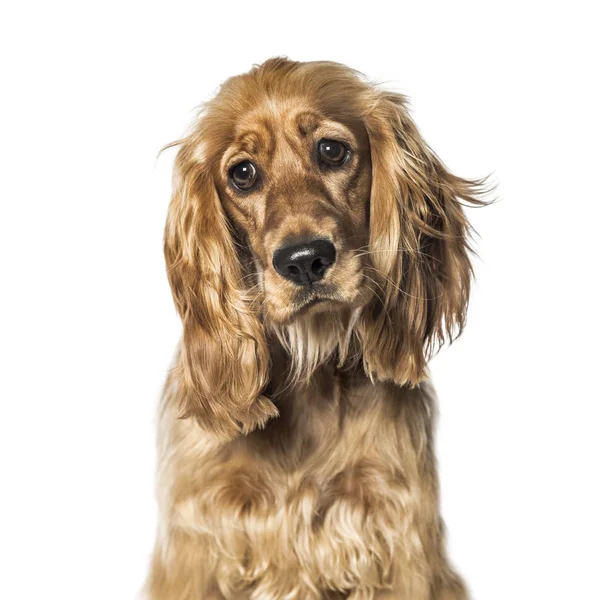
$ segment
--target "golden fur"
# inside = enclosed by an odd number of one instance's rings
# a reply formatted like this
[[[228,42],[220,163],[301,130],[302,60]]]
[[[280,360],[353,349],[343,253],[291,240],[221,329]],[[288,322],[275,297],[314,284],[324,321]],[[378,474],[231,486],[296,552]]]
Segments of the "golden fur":
[[[160,523],[147,589],[150,600],[250,599],[255,600],[355,599],[448,600],[467,598],[463,585],[448,563],[444,551],[433,443],[434,401],[425,366],[432,352],[463,328],[471,278],[467,223],[460,201],[480,205],[481,183],[453,176],[420,137],[402,96],[378,89],[352,70],[332,62],[300,63],[274,58],[245,74],[228,80],[200,114],[192,133],[178,144],[174,190],[165,232],[165,254],[173,296],[184,327],[180,348],[165,389],[160,416],[158,492]],[[283,278],[272,268],[272,254],[284,241],[320,235],[335,243],[337,260],[312,293]],[[315,161],[314,148],[320,138],[340,139],[352,152],[340,169],[324,169]],[[231,167],[249,158],[261,176],[249,194],[235,189],[228,178]]]

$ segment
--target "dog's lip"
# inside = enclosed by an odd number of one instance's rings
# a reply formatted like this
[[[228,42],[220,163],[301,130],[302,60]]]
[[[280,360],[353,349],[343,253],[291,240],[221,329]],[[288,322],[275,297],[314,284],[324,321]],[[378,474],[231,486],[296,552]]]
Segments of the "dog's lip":
[[[287,325],[295,321],[300,316],[309,310],[313,310],[317,307],[326,304],[329,306],[334,305],[336,307],[347,302],[346,300],[338,296],[313,293],[303,301],[293,303],[291,307],[287,308],[283,315],[276,320],[276,323],[283,325]]]
[[[330,302],[336,302],[340,301],[337,298],[313,293],[304,301],[297,306],[293,314],[296,315],[312,307],[323,303]]]
[[[331,299],[321,296],[314,296],[309,299],[308,299],[304,302],[304,306],[309,306],[317,304],[323,302],[328,301]]]

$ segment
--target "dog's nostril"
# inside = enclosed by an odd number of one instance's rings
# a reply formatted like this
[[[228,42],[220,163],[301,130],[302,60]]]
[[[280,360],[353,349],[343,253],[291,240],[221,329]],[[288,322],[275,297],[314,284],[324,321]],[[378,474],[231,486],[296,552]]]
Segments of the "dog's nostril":
[[[325,270],[325,266],[322,259],[318,258],[313,261],[311,268],[314,274],[318,275],[322,275],[323,274]]]
[[[318,239],[278,249],[274,254],[273,265],[276,271],[285,278],[299,285],[311,284],[322,279],[329,267],[336,261],[336,248],[329,240]]]

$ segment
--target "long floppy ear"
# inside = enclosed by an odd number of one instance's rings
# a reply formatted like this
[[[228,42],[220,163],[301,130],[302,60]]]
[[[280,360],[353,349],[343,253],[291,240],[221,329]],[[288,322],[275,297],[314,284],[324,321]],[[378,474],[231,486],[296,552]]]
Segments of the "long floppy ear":
[[[182,141],[175,163],[174,190],[170,205],[165,234],[165,253],[168,275],[176,307],[183,323],[183,337],[176,372],[182,417],[194,416],[202,426],[224,441],[242,433],[247,433],[277,414],[274,404],[261,394],[267,382],[269,354],[262,324],[247,300],[242,280],[242,272],[231,232],[209,168],[200,161],[201,143],[195,136]]]
[[[479,198],[485,182],[461,179],[450,173],[421,137],[407,110],[404,96],[378,91],[378,96],[365,121],[371,146],[372,178],[369,243],[373,277],[379,289],[380,302],[377,298],[362,313],[359,330],[362,342],[365,367],[370,376],[380,380],[391,380],[402,385],[416,385],[426,377],[426,364],[432,353],[461,332],[464,325],[472,272],[468,239],[470,228],[460,201],[476,205],[484,204]]]

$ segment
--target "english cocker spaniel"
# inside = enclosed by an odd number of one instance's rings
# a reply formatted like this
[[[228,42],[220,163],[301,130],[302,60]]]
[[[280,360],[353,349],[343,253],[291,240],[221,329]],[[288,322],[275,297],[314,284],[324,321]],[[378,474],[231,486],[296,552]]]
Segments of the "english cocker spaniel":
[[[150,600],[306,600],[336,599],[461,600],[468,595],[446,557],[433,443],[434,397],[425,369],[430,355],[463,328],[471,278],[469,227],[461,203],[482,204],[483,183],[453,176],[425,143],[408,113],[405,98],[370,85],[360,74],[340,64],[272,59],[246,73],[228,80],[200,114],[192,133],[179,142],[172,197],[165,232],[165,257],[174,300],[183,324],[183,338],[166,386],[160,411],[158,492],[160,523],[146,590]]]

